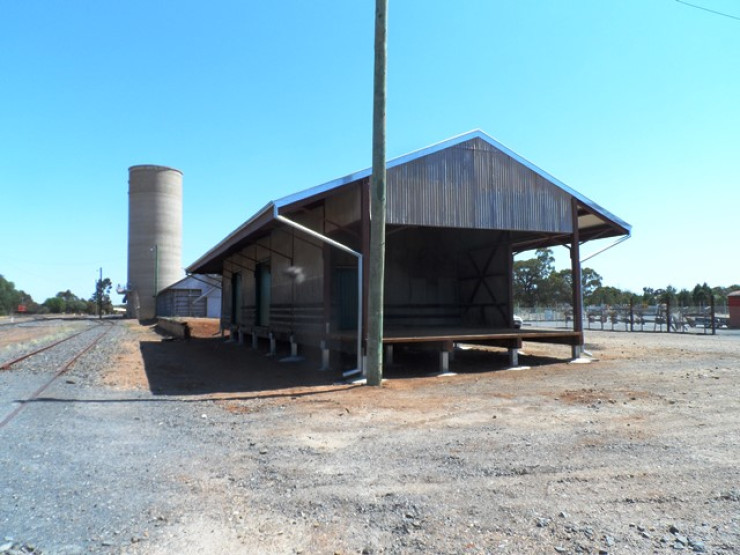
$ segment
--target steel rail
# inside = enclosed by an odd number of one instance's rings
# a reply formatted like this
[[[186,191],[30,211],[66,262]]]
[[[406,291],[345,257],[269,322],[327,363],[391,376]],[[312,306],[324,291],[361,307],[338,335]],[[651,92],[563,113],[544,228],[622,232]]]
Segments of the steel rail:
[[[29,402],[35,400],[42,393],[56,380],[68,370],[76,361],[90,350],[106,335],[111,331],[112,327],[108,327],[103,333],[99,334],[96,338],[63,364],[55,370],[52,377],[35,391],[26,399],[24,400],[0,422],[0,430],[16,417]],[[34,354],[44,351],[52,346],[48,346],[35,352]],[[62,343],[64,341],[58,341],[55,345]],[[84,332],[79,332],[76,336]]]
[[[0,370],[8,370],[12,366],[24,360],[49,349],[53,347],[76,337],[89,330],[87,329],[73,334],[60,340],[43,347],[20,356],[14,359],[4,362],[0,366]]]

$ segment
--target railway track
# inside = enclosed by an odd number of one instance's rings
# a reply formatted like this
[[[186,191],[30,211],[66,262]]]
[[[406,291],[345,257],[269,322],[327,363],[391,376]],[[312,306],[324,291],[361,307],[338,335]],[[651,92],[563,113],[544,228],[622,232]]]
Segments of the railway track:
[[[19,404],[0,421],[0,430],[16,417],[25,407],[30,402],[36,399],[61,376],[66,372],[84,355],[99,343],[113,328],[114,323],[102,321],[87,329],[73,333],[61,339],[6,361],[0,363],[0,369],[7,371],[11,370],[31,361],[43,353],[47,353],[43,371],[39,374],[43,381],[30,395],[15,401]],[[80,338],[70,350],[70,342],[76,338]],[[82,337],[86,334],[91,337]],[[56,349],[59,353],[55,354]]]

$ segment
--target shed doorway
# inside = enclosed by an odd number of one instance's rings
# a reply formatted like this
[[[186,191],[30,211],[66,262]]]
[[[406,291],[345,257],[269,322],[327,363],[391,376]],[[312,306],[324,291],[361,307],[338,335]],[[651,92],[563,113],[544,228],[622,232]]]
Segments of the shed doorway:
[[[242,276],[239,272],[232,274],[231,279],[231,322],[235,325],[241,324],[242,292]]]
[[[335,295],[335,305],[337,308],[336,320],[339,331],[348,331],[357,329],[358,306],[358,276],[356,267],[340,267],[335,269],[334,274],[334,283],[336,284]]]
[[[256,265],[255,276],[256,283],[255,288],[256,326],[269,326],[270,322],[271,286],[271,270],[268,263],[260,263]]]

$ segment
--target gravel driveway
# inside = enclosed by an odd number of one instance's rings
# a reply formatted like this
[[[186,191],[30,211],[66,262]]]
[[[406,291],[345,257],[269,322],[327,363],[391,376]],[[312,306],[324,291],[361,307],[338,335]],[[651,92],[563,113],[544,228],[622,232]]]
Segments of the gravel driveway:
[[[529,370],[506,370],[506,352],[459,351],[451,367],[459,375],[442,378],[425,377],[437,368],[436,356],[399,353],[382,389],[334,384],[338,376],[315,371],[312,362],[287,364],[205,332],[189,341],[164,341],[149,328],[119,322],[100,344],[0,431],[0,549],[59,553],[672,553],[676,551],[718,553],[740,552],[740,444],[740,337],[587,332],[587,347],[600,361],[587,365],[567,364],[568,347],[533,345],[519,359]],[[20,369],[0,372],[0,406],[5,410],[32,390],[38,373]]]

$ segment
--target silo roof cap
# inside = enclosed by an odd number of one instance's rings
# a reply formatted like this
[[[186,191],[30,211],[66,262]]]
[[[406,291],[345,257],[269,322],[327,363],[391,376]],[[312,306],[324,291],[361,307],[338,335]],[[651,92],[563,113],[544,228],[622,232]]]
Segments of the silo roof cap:
[[[181,170],[174,168],[166,166],[159,165],[145,164],[140,165],[136,165],[129,167],[129,172],[138,171],[174,171],[183,174]]]

